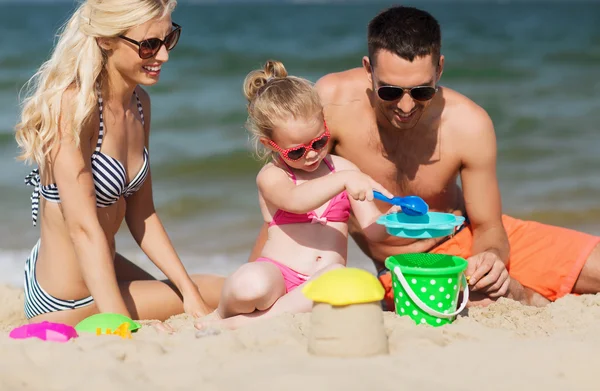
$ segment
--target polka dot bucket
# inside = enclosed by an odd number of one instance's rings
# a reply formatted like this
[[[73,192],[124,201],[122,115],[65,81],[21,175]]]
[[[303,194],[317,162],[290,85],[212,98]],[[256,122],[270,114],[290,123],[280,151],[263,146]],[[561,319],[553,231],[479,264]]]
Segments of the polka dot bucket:
[[[468,262],[463,258],[449,255],[425,253],[415,253],[411,254],[402,254],[389,257],[385,260],[385,265],[392,273],[392,282],[396,312],[400,316],[409,316],[418,324],[428,324],[434,326],[441,326],[453,322],[458,314],[465,308],[468,301],[468,288],[465,273]],[[463,290],[462,303],[457,310],[459,295]]]

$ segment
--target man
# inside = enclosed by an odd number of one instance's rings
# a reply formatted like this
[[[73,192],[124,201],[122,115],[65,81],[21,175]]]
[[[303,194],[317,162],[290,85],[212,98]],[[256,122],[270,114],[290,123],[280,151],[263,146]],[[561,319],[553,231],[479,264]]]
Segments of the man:
[[[444,69],[444,57],[441,53],[441,35],[439,23],[428,13],[412,7],[397,6],[387,9],[375,17],[368,25],[368,56],[363,58],[363,67],[326,75],[316,83],[325,109],[325,117],[332,136],[332,152],[351,161],[395,195],[420,195],[429,205],[431,210],[458,214],[467,217],[466,223],[450,237],[417,241],[392,237],[382,243],[372,243],[367,240],[353,217],[350,222],[350,234],[363,252],[373,260],[386,291],[386,306],[391,310],[393,306],[390,275],[383,263],[386,257],[397,254],[423,252],[452,254],[466,258],[470,262],[467,271],[471,293],[471,304],[485,305],[502,296],[531,305],[543,305],[569,293],[595,293],[600,291],[600,238],[567,229],[518,220],[502,214],[496,171],[496,140],[493,124],[485,110],[462,94],[438,85]],[[266,225],[261,231],[251,258],[255,257],[266,237]],[[460,176],[462,187],[456,184]],[[378,206],[384,211],[387,205]]]

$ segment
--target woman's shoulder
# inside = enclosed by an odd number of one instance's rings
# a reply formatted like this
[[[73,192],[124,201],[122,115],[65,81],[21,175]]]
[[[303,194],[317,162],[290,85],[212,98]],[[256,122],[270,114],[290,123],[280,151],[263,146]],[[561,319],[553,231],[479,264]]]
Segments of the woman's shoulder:
[[[64,91],[61,98],[60,114],[59,114],[62,119],[73,118],[78,105],[73,104],[81,100],[80,94],[80,90],[74,82],[68,87]],[[99,108],[96,103],[95,107],[84,121],[81,126],[80,139],[91,139],[96,134],[100,124],[99,117]],[[61,127],[60,131],[64,132],[69,131],[69,127]]]

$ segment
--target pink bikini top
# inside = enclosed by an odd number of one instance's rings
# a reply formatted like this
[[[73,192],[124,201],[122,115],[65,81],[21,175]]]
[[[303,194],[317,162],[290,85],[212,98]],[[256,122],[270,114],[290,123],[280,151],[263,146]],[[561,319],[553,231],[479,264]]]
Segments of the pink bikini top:
[[[346,191],[343,191],[331,199],[323,214],[319,216],[313,211],[302,214],[297,214],[285,211],[281,209],[277,210],[268,226],[303,223],[319,223],[324,225],[328,222],[344,222],[348,221],[350,214],[350,202]],[[335,170],[331,163],[328,162],[327,159],[323,159],[331,172],[335,172]],[[286,166],[295,184],[296,182],[296,177],[286,164]]]

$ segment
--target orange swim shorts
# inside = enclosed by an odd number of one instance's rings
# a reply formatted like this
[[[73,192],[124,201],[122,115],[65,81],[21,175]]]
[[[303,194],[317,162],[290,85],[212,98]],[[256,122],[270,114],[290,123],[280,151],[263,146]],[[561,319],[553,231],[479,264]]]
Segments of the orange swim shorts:
[[[552,301],[570,293],[587,259],[592,251],[600,242],[600,237],[565,228],[543,224],[533,221],[524,221],[503,215],[502,220],[507,233],[510,245],[510,255],[507,268],[511,277],[517,280],[524,286],[532,289]],[[455,255],[466,259],[472,256],[471,250],[473,239],[471,227],[467,225],[452,237],[429,252],[433,253]],[[387,310],[394,310],[391,276],[389,272],[379,274],[379,278],[386,291],[384,305]]]

